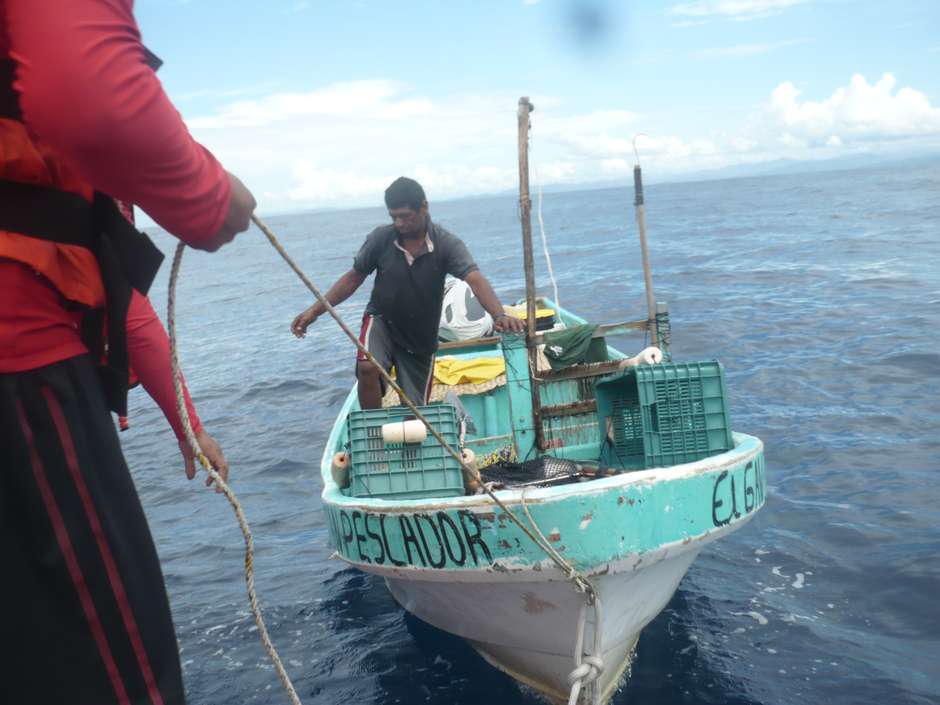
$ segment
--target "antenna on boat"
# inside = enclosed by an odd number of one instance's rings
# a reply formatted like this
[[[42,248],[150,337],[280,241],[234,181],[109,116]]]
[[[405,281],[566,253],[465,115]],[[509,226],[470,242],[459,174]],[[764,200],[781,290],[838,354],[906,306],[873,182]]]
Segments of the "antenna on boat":
[[[537,368],[537,349],[535,341],[536,329],[536,298],[534,272],[534,264],[531,229],[531,200],[529,188],[528,141],[530,122],[529,115],[535,109],[527,96],[519,98],[518,107],[519,190],[520,216],[522,226],[524,267],[526,287],[526,337],[531,381],[530,385],[536,448],[540,451],[544,449],[544,440],[541,419],[541,406],[539,389],[534,373]]]
[[[658,345],[659,339],[657,324],[657,308],[654,297],[646,234],[645,211],[642,178],[642,174],[637,146],[637,138],[646,135],[639,133],[633,136],[632,142],[636,159],[634,167],[634,174],[635,206],[642,256],[648,312],[648,329],[650,333],[650,345]]]

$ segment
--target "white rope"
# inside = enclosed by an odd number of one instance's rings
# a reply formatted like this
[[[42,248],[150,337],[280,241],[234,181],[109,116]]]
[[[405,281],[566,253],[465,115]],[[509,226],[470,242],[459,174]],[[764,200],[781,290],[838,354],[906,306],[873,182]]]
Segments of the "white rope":
[[[520,495],[520,502],[529,523],[536,533],[539,540],[533,539],[555,562],[563,571],[568,578],[573,581],[577,590],[586,593],[591,600],[596,596],[593,585],[559,554],[547,539],[532,517],[527,505],[525,495],[529,487],[524,487]]]
[[[245,576],[250,605],[263,645],[272,661],[293,705],[302,704],[269,636],[258,605],[253,576],[253,539],[247,519],[235,494],[204,455],[195,437],[184,399],[179,368],[176,340],[175,311],[175,290],[182,256],[185,245],[181,242],[176,249],[170,276],[168,299],[168,323],[172,372],[178,410],[188,444],[194,455],[231,504],[235,513],[244,538],[245,546]]]
[[[600,692],[596,682],[603,672],[605,667],[602,657],[602,616],[600,596],[591,582],[569,564],[570,570],[569,577],[577,590],[585,594],[585,602],[580,609],[574,655],[574,668],[568,676],[568,682],[571,687],[568,701],[569,705],[577,705],[583,686],[592,685],[591,704],[598,705],[600,697]],[[530,524],[541,540],[540,546],[551,556],[555,556],[564,561],[541,531],[528,509],[525,494],[528,488],[523,488],[520,497],[521,506]],[[592,652],[588,655],[584,655],[584,636],[587,610],[590,605],[594,607],[594,642]]]
[[[542,245],[549,275],[552,284],[554,300],[556,307],[556,313],[560,313],[560,302],[558,288],[553,269],[551,257],[549,252],[542,214],[542,187],[538,165],[536,162],[535,167],[535,173],[538,196],[537,203],[537,219],[539,226]],[[530,135],[530,153],[532,144],[531,133]]]
[[[591,685],[591,691],[590,702],[594,705],[599,704],[601,693],[597,681],[604,671],[604,664],[602,658],[602,616],[600,598],[595,594],[593,601],[594,613],[594,641],[592,653],[584,656],[584,634],[586,626],[586,616],[588,607],[593,605],[589,597],[580,609],[574,657],[575,667],[568,676],[568,682],[571,687],[568,701],[569,705],[576,705],[583,687]]]

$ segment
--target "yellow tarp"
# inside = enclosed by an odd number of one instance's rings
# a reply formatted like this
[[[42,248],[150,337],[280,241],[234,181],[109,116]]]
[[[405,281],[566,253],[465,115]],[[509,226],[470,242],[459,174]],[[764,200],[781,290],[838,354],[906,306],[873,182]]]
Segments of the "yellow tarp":
[[[527,316],[527,308],[525,304],[516,305],[504,306],[503,308],[506,314],[520,319],[525,320]],[[554,315],[554,310],[549,308],[536,308],[536,318],[542,318],[549,317]]]
[[[477,384],[491,380],[505,373],[505,363],[503,357],[482,357],[469,359],[452,357],[443,357],[436,360],[434,374],[435,382],[446,385],[469,384]]]

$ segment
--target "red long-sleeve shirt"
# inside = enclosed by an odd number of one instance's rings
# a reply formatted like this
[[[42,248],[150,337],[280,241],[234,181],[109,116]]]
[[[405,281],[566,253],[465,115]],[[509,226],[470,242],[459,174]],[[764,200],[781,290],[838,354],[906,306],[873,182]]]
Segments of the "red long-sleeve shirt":
[[[147,297],[133,290],[127,316],[127,341],[130,368],[146,391],[160,407],[179,440],[183,441],[185,437],[177,406],[170,362],[169,340],[166,331]],[[198,434],[202,427],[184,380],[182,384],[185,402],[194,434]]]
[[[226,173],[216,159],[192,138],[181,118],[165,94],[153,71],[146,65],[139,31],[132,13],[132,0],[0,0],[0,59],[12,58],[16,65],[15,86],[26,126],[64,162],[96,189],[139,206],[168,231],[196,247],[219,230],[229,209],[230,188]],[[0,260],[0,373],[32,369],[82,353],[84,349],[78,337],[74,316],[48,282],[15,261]]]

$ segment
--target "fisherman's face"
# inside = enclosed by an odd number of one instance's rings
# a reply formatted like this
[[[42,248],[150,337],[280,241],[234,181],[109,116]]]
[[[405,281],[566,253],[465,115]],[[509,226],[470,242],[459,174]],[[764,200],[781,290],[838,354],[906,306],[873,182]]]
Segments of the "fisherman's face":
[[[401,237],[406,239],[416,237],[420,237],[424,235],[426,228],[426,219],[428,210],[426,201],[417,211],[409,207],[404,207],[389,209],[388,212],[395,228]]]

